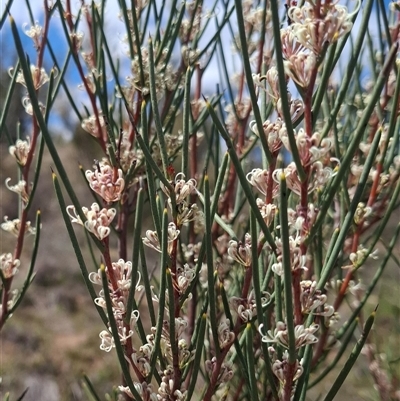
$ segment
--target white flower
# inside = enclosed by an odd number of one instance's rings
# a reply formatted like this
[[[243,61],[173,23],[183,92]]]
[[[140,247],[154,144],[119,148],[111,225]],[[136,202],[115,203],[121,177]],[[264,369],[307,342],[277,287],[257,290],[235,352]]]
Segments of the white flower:
[[[39,69],[39,68],[34,65],[31,65],[30,68],[33,84],[35,89],[37,90],[42,86],[49,81],[49,78],[44,68]],[[17,72],[16,82],[21,84],[26,87],[27,86],[25,80],[24,76],[22,71],[21,70]],[[11,76],[13,72],[13,68],[9,69],[9,75]],[[53,70],[55,71],[55,77],[57,74],[57,70]]]
[[[0,255],[0,269],[4,278],[8,279],[16,275],[18,271],[18,267],[20,266],[20,260],[18,259],[14,259],[11,253],[6,253],[8,254],[4,254]]]
[[[29,96],[25,96],[22,100],[22,103],[26,113],[32,116],[34,113],[33,107],[30,99]],[[43,116],[45,114],[46,108],[40,101],[39,104],[39,108]]]
[[[252,262],[251,245],[251,238],[250,234],[246,233],[244,243],[233,240],[229,241],[228,254],[231,258],[246,267],[250,266]]]
[[[273,332],[270,329],[265,336],[262,331],[263,325],[262,323],[259,327],[259,332],[261,336],[261,340],[266,343],[270,342],[277,343],[285,348],[289,348],[289,340],[288,336],[287,327],[285,323],[281,322],[277,322],[276,327]],[[306,328],[302,325],[295,326],[294,334],[295,336],[295,345],[296,349],[297,349],[308,344],[312,344],[318,342],[318,338],[313,335],[319,328],[319,325],[313,324]]]
[[[11,178],[7,178],[5,181],[6,187],[11,191],[16,193],[21,197],[25,204],[26,203],[27,203],[29,199],[29,196],[26,190],[26,183],[24,180],[20,180],[17,185],[10,186],[9,183],[11,180]]]
[[[108,236],[110,232],[109,226],[116,214],[116,209],[112,208],[108,209],[104,208],[100,210],[100,206],[96,203],[92,203],[90,211],[87,207],[82,207],[82,211],[87,219],[83,225],[81,218],[77,214],[74,206],[72,205],[68,206],[66,210],[71,219],[72,223],[77,223],[84,226],[87,230],[95,235],[98,239],[102,240]]]
[[[22,140],[18,139],[15,144],[15,145],[9,147],[9,152],[17,161],[21,166],[25,166],[28,156],[30,149],[31,143],[30,145],[30,140],[28,137],[27,140]]]
[[[6,231],[9,232],[15,236],[18,237],[20,229],[21,229],[21,223],[20,219],[8,220],[8,216],[4,217],[5,222],[1,224],[1,228]],[[28,220],[25,225],[25,234],[31,235],[35,235],[36,233],[36,228],[32,227],[30,222]]]
[[[147,230],[146,233],[146,237],[141,240],[143,240],[143,244],[161,253],[162,252],[157,233],[156,231]],[[181,231],[177,229],[175,224],[171,221],[168,226],[168,253],[171,253],[173,241],[175,241],[178,237]]]
[[[96,117],[93,115],[87,118],[83,119],[81,123],[81,127],[87,132],[96,138],[98,138],[102,136],[103,132],[99,133],[98,127],[100,126],[101,130],[103,131],[105,126],[105,122],[103,117],[101,116],[98,117],[98,121],[97,123]]]
[[[247,181],[265,196],[266,196],[268,184],[268,170],[264,170],[257,168],[249,172],[246,176]]]
[[[220,348],[222,349],[231,344],[232,344],[235,339],[235,335],[233,331],[231,331],[230,327],[230,323],[229,319],[227,319],[221,321],[218,326],[218,337]]]
[[[114,340],[112,336],[108,330],[104,330],[100,332],[99,337],[100,337],[102,341],[100,347],[100,349],[106,351],[106,352],[110,352],[115,346],[115,344]]]
[[[101,161],[95,166],[94,171],[88,170],[84,173],[87,179],[92,190],[99,194],[107,203],[111,203],[120,200],[125,186],[125,181],[123,177],[123,173],[121,169],[114,168],[105,162]]]

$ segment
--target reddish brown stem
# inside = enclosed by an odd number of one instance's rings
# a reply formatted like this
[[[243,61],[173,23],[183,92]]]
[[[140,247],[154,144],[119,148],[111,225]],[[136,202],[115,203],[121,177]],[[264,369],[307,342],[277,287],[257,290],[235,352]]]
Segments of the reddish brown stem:
[[[77,51],[76,43],[76,39],[72,38],[73,42],[71,48],[75,56],[75,63],[77,67],[79,75],[82,81],[89,99],[95,116],[98,133],[98,139],[103,151],[106,152],[106,141],[103,135],[103,130],[100,123],[100,115],[97,107],[96,100],[95,96],[90,89],[84,74],[82,66],[79,59],[79,55]],[[71,34],[74,28],[70,6],[70,1],[68,0],[66,4],[67,11],[64,16],[66,18]],[[92,46],[92,52],[94,52],[94,48]]]
[[[273,202],[273,192],[274,182],[272,177],[276,167],[277,156],[273,155],[272,161],[268,168],[267,185],[266,195],[265,202],[267,204],[272,204]]]
[[[292,363],[288,363],[287,368],[285,372],[285,383],[283,389],[282,401],[290,401],[291,399],[291,395],[293,384],[293,379],[296,372],[296,360]]]
[[[37,143],[37,140],[40,132],[36,117],[33,114],[32,121],[33,130],[31,139],[30,148],[25,165],[22,170],[22,178],[26,183],[25,191],[29,194],[29,173]],[[35,88],[40,79],[40,72],[43,62],[43,57],[49,29],[50,16],[47,1],[44,1],[45,11],[45,17],[43,33],[41,41],[38,47],[38,56],[37,61],[38,75],[35,75],[34,80],[34,84]],[[13,256],[14,260],[20,258],[22,252],[25,235],[25,228],[27,221],[27,215],[28,211],[25,208],[25,203],[21,198],[22,208],[22,212],[20,218],[20,227]],[[4,281],[3,285],[2,300],[2,311],[0,317],[0,332],[4,325],[9,311],[8,305],[10,292],[13,280],[13,276]],[[35,90],[37,96],[39,91]]]
[[[111,283],[113,291],[115,291],[115,292],[119,291],[119,287],[114,272],[111,259],[109,247],[109,238],[107,237],[102,241],[105,248],[103,252],[104,262],[107,268],[107,275]]]

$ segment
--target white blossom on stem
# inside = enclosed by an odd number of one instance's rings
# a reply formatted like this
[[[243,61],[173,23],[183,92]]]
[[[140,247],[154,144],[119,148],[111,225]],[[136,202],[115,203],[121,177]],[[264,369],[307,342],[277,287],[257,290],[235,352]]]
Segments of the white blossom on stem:
[[[107,203],[115,202],[120,200],[125,186],[125,182],[122,170],[111,166],[103,161],[94,166],[94,171],[88,170],[84,173],[92,190],[99,194]]]
[[[90,211],[87,207],[82,207],[83,213],[87,219],[84,224],[78,214],[76,213],[75,206],[71,205],[66,208],[67,212],[71,219],[72,223],[76,223],[84,226],[88,231],[92,233],[100,240],[102,240],[108,236],[110,232],[110,228],[109,227],[116,214],[116,209],[112,208],[106,209],[107,208],[100,209],[100,206],[96,203],[92,203]]]
[[[20,260],[18,259],[14,259],[11,253],[5,253],[1,255],[0,256],[0,268],[2,275],[5,279],[8,279],[14,276],[18,273],[18,268],[20,265]]]
[[[18,139],[15,144],[15,145],[9,147],[9,152],[17,161],[21,166],[25,166],[31,146],[29,137],[27,140],[22,140]]]

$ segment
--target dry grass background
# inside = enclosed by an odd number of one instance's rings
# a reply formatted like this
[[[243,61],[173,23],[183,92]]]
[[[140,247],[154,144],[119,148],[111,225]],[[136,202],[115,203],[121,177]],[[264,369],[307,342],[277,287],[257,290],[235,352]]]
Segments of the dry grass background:
[[[52,164],[49,154],[45,153],[40,184],[32,211],[41,208],[43,226],[39,253],[36,268],[37,275],[22,304],[15,314],[8,322],[0,335],[0,364],[2,381],[0,389],[0,398],[7,391],[11,392],[11,400],[16,400],[26,387],[30,387],[25,401],[64,401],[86,399],[81,389],[81,379],[83,371],[89,376],[102,398],[105,392],[110,392],[113,385],[121,384],[115,352],[105,353],[99,349],[100,341],[98,335],[103,327],[84,285],[59,209],[52,185],[50,169]],[[392,366],[400,378],[400,268],[391,262],[387,267],[382,280],[369,302],[367,310],[371,312],[378,302],[379,306],[375,327],[371,339],[378,344],[379,352],[387,352],[389,360],[398,360]],[[58,138],[58,149],[71,179],[78,187],[78,195],[85,204],[91,201],[78,168],[78,161],[82,162],[86,168],[90,168],[91,162],[96,155],[91,140],[82,139],[67,144]],[[353,370],[349,379],[338,395],[336,400],[369,401],[379,400],[369,373],[366,357],[362,355]],[[15,218],[17,209],[16,196],[8,191],[2,183],[0,187],[0,215]],[[0,183],[8,177],[15,177],[15,165],[6,148],[1,146]],[[28,266],[33,239],[27,238],[24,247],[24,256],[19,273],[15,281],[15,286],[19,286]],[[323,384],[317,386],[307,399],[316,400],[320,394],[326,393],[337,374],[337,368]],[[6,233],[0,232],[0,252],[14,248],[14,239]],[[397,209],[384,235],[384,243],[389,243],[400,216]],[[360,273],[364,280],[371,279],[380,260],[372,262]],[[79,227],[77,231],[85,249],[85,240]],[[395,255],[400,260],[400,247],[396,247]],[[343,359],[338,368],[343,365]]]

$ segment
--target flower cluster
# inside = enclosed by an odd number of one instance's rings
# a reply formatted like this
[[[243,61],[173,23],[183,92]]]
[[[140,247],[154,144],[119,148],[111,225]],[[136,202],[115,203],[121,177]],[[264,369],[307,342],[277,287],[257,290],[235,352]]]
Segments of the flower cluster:
[[[351,17],[348,13],[346,7],[333,3],[324,3],[317,4],[305,2],[302,6],[294,6],[289,8],[288,13],[288,17],[291,22],[288,28],[284,29],[281,33],[283,47],[282,48],[283,54],[285,58],[285,70],[288,75],[298,85],[302,88],[307,88],[317,67],[318,56],[322,54],[324,46],[331,44],[347,33],[352,27]]]
[[[162,372],[162,380],[157,395],[158,401],[168,401],[172,399],[179,401],[184,401],[187,393],[185,390],[178,389],[174,390],[174,377],[173,370],[170,366]]]
[[[197,184],[196,179],[190,179],[186,181],[183,173],[178,173],[172,185],[174,191],[171,193],[167,187],[161,184],[161,188],[168,198],[168,204],[171,209],[173,204],[170,198],[174,196],[175,210],[177,214],[176,219],[178,227],[193,221],[197,232],[201,231],[204,225],[204,219],[203,214],[195,203],[190,203],[188,199],[190,195],[198,193],[196,188]]]
[[[266,138],[268,146],[272,154],[277,154],[282,146],[282,138],[285,134],[286,130],[286,126],[284,122],[279,118],[274,122],[269,121],[271,120],[266,120],[263,124],[263,132]],[[250,129],[258,136],[260,136],[257,126],[256,121],[250,121]]]
[[[33,40],[35,49],[39,49],[40,47],[40,43],[43,37],[43,28],[36,20],[35,24],[28,29],[28,25],[26,22],[23,26],[24,33]]]
[[[94,166],[95,170],[94,171],[88,170],[84,173],[92,190],[97,193],[103,198],[105,202],[110,203],[115,202],[120,200],[125,186],[125,182],[122,170],[111,166],[104,160],[99,162]]]
[[[30,65],[30,70],[34,87],[37,90],[49,81],[49,78],[44,68],[39,68],[34,65]],[[16,82],[19,83],[25,87],[27,87],[27,85],[22,71],[18,71],[16,79]],[[9,71],[10,76],[12,76],[13,72],[13,68],[12,67]],[[54,74],[57,75],[57,70],[54,70]]]
[[[236,337],[234,332],[232,331],[231,330],[230,325],[230,321],[231,320],[227,319],[225,320],[221,320],[218,326],[218,335],[219,345],[220,349],[225,349],[223,348],[228,347],[232,344]]]
[[[290,265],[292,271],[301,270],[307,270],[306,263],[306,255],[303,254],[301,250],[301,236],[294,237],[290,236],[289,238],[290,258]],[[279,255],[277,257],[277,262],[272,265],[272,270],[281,277],[284,273],[282,261],[283,261],[283,249],[282,240],[278,237],[275,242],[278,248]]]
[[[130,312],[128,323],[127,325],[126,320],[129,313],[127,306],[130,289],[132,285],[132,263],[121,259],[117,262],[112,264],[110,269],[107,267],[105,268],[111,300],[113,315],[118,329],[119,339],[122,345],[125,345],[127,341],[134,333],[132,329],[136,324],[139,317],[139,311],[135,310]],[[107,330],[103,330],[99,335],[102,341],[100,348],[108,353],[115,345],[115,341],[111,334],[111,327]],[[100,268],[97,272],[93,272],[89,274],[90,281],[98,285],[102,285],[102,272]],[[104,288],[99,293],[99,297],[95,299],[95,303],[106,311],[106,301],[104,297]],[[139,285],[140,279],[140,273],[135,287],[135,292],[141,291],[143,287]]]
[[[9,147],[9,152],[17,161],[21,166],[25,166],[31,147],[30,140],[28,137],[27,140],[22,140],[18,139],[15,144]]]
[[[259,332],[261,336],[261,340],[266,343],[276,343],[281,346],[288,349],[289,347],[289,341],[287,327],[284,322],[277,322],[274,331],[270,330],[265,335],[262,331],[263,325],[262,323],[259,327]],[[319,328],[318,324],[313,324],[306,328],[302,325],[297,325],[294,332],[295,338],[295,344],[296,350],[306,345],[311,344],[318,342],[318,338],[314,334]]]
[[[15,185],[10,186],[9,183],[11,180],[11,178],[7,178],[5,182],[7,188],[11,191],[17,193],[25,204],[28,203],[29,197],[25,180],[21,180]]]
[[[143,159],[143,154],[136,149],[132,149],[132,142],[130,138],[129,132],[121,130],[120,132],[120,136],[116,143],[118,151],[118,158],[119,164],[123,172],[126,174],[132,166],[136,160],[136,165],[141,164]]]
[[[4,254],[0,255],[0,268],[2,276],[6,279],[8,279],[14,276],[18,273],[18,268],[20,265],[20,260],[16,259],[14,259],[11,253],[6,253],[8,254]]]
[[[294,6],[289,8],[288,13],[288,17],[292,22],[289,28],[300,45],[318,55],[322,50],[325,43],[333,43],[350,31],[352,27],[351,16],[348,12],[347,8],[334,2],[329,2],[319,3],[319,8],[311,1],[309,5],[306,1],[302,6]]]
[[[151,401],[159,401],[157,394],[153,391],[152,384],[148,384],[145,382],[141,383],[135,382],[134,385],[135,389],[138,393],[142,400]],[[135,398],[128,386],[124,386],[120,385],[122,386],[118,386],[119,391],[127,395],[130,399],[134,399]]]
[[[229,242],[228,254],[232,259],[236,261],[240,264],[246,267],[250,267],[252,262],[251,245],[251,238],[250,234],[246,233],[244,243],[233,240]]]
[[[67,207],[67,214],[71,217],[72,223],[76,223],[82,225],[90,232],[96,236],[100,240],[102,240],[109,236],[110,230],[110,225],[116,214],[116,209],[113,208],[107,209],[106,208],[100,209],[100,206],[96,203],[92,203],[90,211],[87,207],[82,207],[82,211],[87,220],[83,223],[79,215],[76,213],[75,206],[71,205]]]
[[[147,230],[146,233],[146,237],[143,238],[143,244],[161,253],[162,251],[160,243],[157,232],[151,230]],[[175,224],[172,222],[170,222],[168,228],[168,253],[171,253],[172,249],[173,241],[175,241],[178,237],[181,231],[177,229]]]
[[[307,189],[308,194],[312,193],[315,189],[321,188],[333,177],[334,171],[329,167],[324,167],[320,161],[316,161],[318,162],[313,163],[310,169],[310,178]],[[301,194],[302,183],[299,177],[298,173],[297,168],[294,162],[291,162],[286,168],[282,169],[276,169],[273,174],[273,178],[276,183],[280,183],[280,176],[284,173],[286,180],[287,186],[296,194],[300,196]]]
[[[286,382],[288,377],[289,365],[289,355],[286,349],[282,356],[282,360],[275,359],[272,366],[272,370],[276,377],[278,378],[280,386],[279,389],[279,394],[282,400],[289,398],[285,396],[286,388]],[[294,372],[295,372],[292,379],[292,385],[290,389],[289,388],[290,393],[290,397],[293,396],[296,384],[296,382],[302,375],[304,370],[302,364],[302,360],[300,361],[296,359],[295,363]]]
[[[137,55],[134,56],[131,65],[132,76],[127,77],[128,85],[122,89],[127,98],[131,100],[133,93],[137,90],[141,92],[143,96],[148,96],[150,91],[150,72],[149,50],[145,47],[140,48],[141,58]],[[168,50],[166,47],[162,52],[159,60],[155,66],[155,83],[157,95],[161,98],[166,90],[172,90],[176,83],[176,75],[173,66],[165,61],[168,54]],[[156,54],[157,49],[155,49]]]
[[[99,116],[97,119],[95,115],[92,115],[82,120],[81,125],[83,129],[94,137],[97,138],[101,138],[103,137],[105,133],[106,127],[105,121],[103,116]],[[102,132],[99,132],[99,126],[100,128]]]
[[[176,287],[180,293],[184,293],[194,279],[196,275],[195,269],[188,264],[187,263],[182,266],[178,266],[177,268],[176,275],[177,276],[175,281],[176,283]]]
[[[301,288],[301,294],[302,314],[308,314],[312,313],[315,315],[327,316],[331,316],[334,312],[334,308],[331,306],[326,304],[327,300],[327,295],[322,293],[322,291],[316,289],[317,285],[316,281],[307,280],[303,280],[300,284]]]
[[[249,183],[256,188],[259,192],[265,196],[267,195],[268,188],[270,184],[268,172],[268,170],[264,169],[256,168],[249,172],[246,176],[246,178]]]
[[[252,290],[246,299],[240,298],[234,296],[230,298],[229,302],[232,309],[234,310],[244,323],[246,323],[250,321],[257,316],[257,310],[255,297],[254,290]],[[267,292],[262,292],[261,305],[263,307],[269,304],[270,298],[270,294]]]
[[[16,237],[18,237],[20,229],[21,229],[21,223],[20,219],[16,219],[10,220],[9,221],[8,216],[4,216],[4,223],[1,224],[1,228],[5,231],[6,231],[12,234]],[[36,233],[36,228],[31,226],[31,224],[28,220],[25,225],[24,233],[27,235],[35,235]]]
[[[220,369],[219,368],[219,373],[217,381],[217,385],[228,382],[232,379],[234,372],[233,373],[232,366],[228,363],[223,363]],[[205,361],[205,367],[207,372],[210,376],[211,377],[217,367],[217,359],[218,358],[214,357],[210,360]]]

